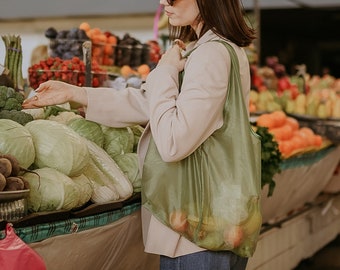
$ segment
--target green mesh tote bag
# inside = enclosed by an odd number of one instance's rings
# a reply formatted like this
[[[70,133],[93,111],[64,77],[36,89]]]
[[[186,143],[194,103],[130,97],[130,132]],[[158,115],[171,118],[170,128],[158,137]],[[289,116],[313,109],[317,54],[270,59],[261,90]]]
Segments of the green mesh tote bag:
[[[178,162],[163,162],[152,138],[145,159],[142,180],[142,203],[150,212],[164,224],[199,246],[209,250],[229,250],[243,257],[250,257],[254,253],[262,224],[262,219],[260,205],[261,183],[261,145],[260,138],[251,128],[246,107],[241,89],[238,60],[234,50],[228,43],[221,41],[229,51],[231,58],[231,70],[226,101],[224,108],[224,125],[216,131],[188,157]]]

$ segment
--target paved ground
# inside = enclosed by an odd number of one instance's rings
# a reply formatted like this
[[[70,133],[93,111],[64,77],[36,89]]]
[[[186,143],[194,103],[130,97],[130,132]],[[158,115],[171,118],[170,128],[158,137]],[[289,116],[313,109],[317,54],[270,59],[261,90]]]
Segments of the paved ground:
[[[293,269],[296,270],[340,270],[340,236],[338,236],[335,240],[330,243],[325,247],[317,252],[313,257],[305,260],[300,263],[297,268]]]

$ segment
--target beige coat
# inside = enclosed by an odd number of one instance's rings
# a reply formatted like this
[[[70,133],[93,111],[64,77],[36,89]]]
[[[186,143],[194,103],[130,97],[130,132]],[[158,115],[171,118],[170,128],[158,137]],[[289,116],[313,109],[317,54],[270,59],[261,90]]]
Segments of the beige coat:
[[[215,34],[209,31],[195,43],[188,46],[187,51],[197,47],[188,58],[185,67],[185,74],[180,95],[178,89],[178,73],[174,67],[165,65],[158,67],[151,72],[141,89],[128,88],[123,90],[117,90],[106,88],[87,89],[88,97],[88,105],[86,113],[86,118],[109,126],[122,127],[135,124],[147,125],[145,131],[140,141],[138,152],[140,160],[141,171],[151,132],[162,158],[166,162],[181,160],[190,154],[216,130],[222,126],[223,118],[222,113],[226,95],[230,65],[230,59],[227,49],[218,42],[207,42],[213,39],[220,39]],[[174,257],[200,251],[201,249],[175,232],[163,225],[145,209],[142,208],[143,235],[146,252]],[[231,43],[235,50],[239,60],[242,88],[247,105],[250,87],[249,64],[244,50]]]

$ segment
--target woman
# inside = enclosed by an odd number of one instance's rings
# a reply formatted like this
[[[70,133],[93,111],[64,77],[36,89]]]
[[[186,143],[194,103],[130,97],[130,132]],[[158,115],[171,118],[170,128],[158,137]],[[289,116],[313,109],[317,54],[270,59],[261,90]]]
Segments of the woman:
[[[225,104],[230,66],[230,56],[224,45],[217,42],[208,42],[214,40],[224,40],[233,46],[239,61],[242,90],[247,105],[250,86],[250,77],[247,57],[242,47],[249,45],[254,38],[254,31],[248,27],[244,19],[240,0],[160,0],[160,4],[164,5],[164,12],[169,17],[170,29],[170,38],[177,41],[162,57],[157,66],[149,75],[141,89],[128,88],[122,91],[105,88],[90,88],[73,86],[61,82],[49,81],[41,84],[36,90],[36,96],[24,101],[23,108],[32,108],[72,101],[84,105],[86,118],[109,126],[122,127],[137,124],[146,125],[145,131],[140,141],[138,150],[141,169],[151,135],[164,162],[171,162],[183,159],[189,155],[215,131],[221,127],[223,122],[223,108]],[[161,255],[160,264],[161,269],[193,269],[197,270],[202,269],[245,269],[248,260],[228,251],[215,252],[202,249],[162,224],[147,210],[142,207],[142,217],[145,252]],[[179,74],[184,68],[185,75],[179,92]],[[191,52],[187,58],[182,55]]]

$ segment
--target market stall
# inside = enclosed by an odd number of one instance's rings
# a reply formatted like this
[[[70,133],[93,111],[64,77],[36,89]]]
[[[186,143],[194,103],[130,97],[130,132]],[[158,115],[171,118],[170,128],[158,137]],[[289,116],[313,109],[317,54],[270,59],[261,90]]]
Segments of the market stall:
[[[333,146],[315,153],[311,153],[298,157],[289,159],[283,162],[281,166],[283,168],[282,172],[274,177],[276,185],[273,196],[267,197],[267,186],[263,190],[262,200],[263,222],[271,224],[281,220],[294,213],[294,212],[304,208],[306,204],[314,202],[317,197],[325,188],[330,181],[340,160],[340,146]]]
[[[112,269],[142,269],[149,270],[158,269],[159,257],[144,253],[140,217],[141,200],[140,195],[140,183],[136,173],[123,169],[118,162],[116,148],[103,147],[106,135],[91,137],[88,131],[108,132],[109,128],[86,122],[76,104],[68,104],[67,108],[45,107],[39,115],[23,112],[19,105],[15,111],[31,115],[23,122],[14,124],[4,120],[3,133],[14,128],[42,144],[46,142],[54,150],[47,155],[35,144],[30,145],[26,156],[19,160],[26,170],[33,170],[34,174],[26,171],[23,175],[30,182],[30,189],[24,189],[20,202],[28,204],[28,208],[18,214],[11,199],[2,205],[0,229],[8,222],[12,222],[19,237],[42,256],[48,269]],[[340,148],[337,133],[337,111],[333,109],[332,115],[313,115],[312,121],[302,121],[296,109],[289,111],[289,101],[294,102],[298,99],[298,86],[291,84],[284,103],[277,102],[278,96],[268,96],[264,77],[254,85],[260,91],[251,93],[251,105],[257,106],[258,111],[251,111],[256,116],[253,120],[254,130],[266,127],[269,140],[275,151],[266,153],[274,154],[282,153],[283,158],[278,165],[280,170],[272,176],[276,186],[263,185],[262,198],[263,226],[258,247],[248,266],[248,270],[257,269],[278,269],[287,270],[296,265],[302,259],[308,257],[339,234],[339,220],[337,208],[339,204],[338,190],[331,187],[340,179],[334,179],[334,173],[340,161]],[[159,60],[160,52],[157,42],[139,43],[128,35],[117,44],[117,37],[106,32],[106,40],[112,42],[97,47],[93,39],[102,36],[102,32],[96,34],[92,33],[88,25],[83,24],[81,30],[91,36],[92,48],[86,52],[100,58],[81,61],[83,40],[78,40],[77,55],[72,55],[72,60],[54,55],[30,67],[28,80],[32,87],[37,87],[40,83],[49,79],[58,79],[78,85],[112,86],[123,89],[128,85],[140,85],[154,64]],[[262,126],[258,120],[263,115],[268,115],[274,111],[280,111],[285,121],[289,118],[297,119],[295,123],[296,131],[303,127],[309,132],[304,139],[306,143],[284,148],[293,137],[292,127],[288,137],[273,131],[280,126]],[[53,178],[65,178],[61,182],[69,188],[60,189],[64,192],[51,202],[46,199],[55,195],[50,193],[40,194],[36,174],[46,178],[46,183]],[[120,152],[131,153],[135,162],[138,139],[143,131],[142,127],[133,126],[124,130],[128,149]],[[92,188],[85,201],[72,201],[80,191],[70,187],[80,174],[89,177]],[[87,159],[97,161],[95,168],[103,171],[114,168],[110,172],[123,181],[118,184],[124,193],[119,195],[107,173],[98,172],[95,176],[88,174],[87,168],[94,166]],[[75,148],[78,152],[76,156],[66,155],[65,149],[74,149],[70,142],[64,150],[53,148],[60,138],[67,143],[69,134],[77,138]],[[6,97],[14,98],[23,86],[23,75],[19,72],[17,77],[13,78],[14,86],[6,86]],[[52,53],[56,54],[57,50],[51,50],[66,44],[64,38],[57,39],[57,30],[48,29],[51,40],[50,48]],[[0,134],[7,145],[2,147],[0,151],[20,156],[20,152],[11,141],[11,148],[7,148],[12,134]],[[103,49],[108,53],[109,66],[95,64],[100,60],[104,63]],[[328,129],[324,132],[319,128],[325,126],[329,119],[333,132]],[[332,95],[334,104],[338,104],[338,94]],[[73,120],[59,117],[66,112]],[[34,196],[41,197],[44,203],[34,201]],[[280,263],[289,256],[293,258],[286,264]],[[78,128],[88,125],[87,133]],[[38,160],[29,155],[34,152],[39,156]],[[80,138],[80,136],[93,141],[96,145]],[[52,168],[61,171],[65,176],[56,173]],[[145,62],[145,53],[152,59]],[[114,137],[109,137],[109,141],[119,141]],[[117,130],[113,130],[113,136],[118,136]],[[100,192],[98,185],[107,192]],[[40,136],[55,139],[44,140]],[[96,159],[96,155],[99,155],[105,159]],[[45,186],[44,190],[55,190]],[[140,59],[136,65],[136,61],[138,54]],[[263,103],[266,95],[266,108]],[[120,65],[113,66],[118,60]],[[80,125],[73,124],[80,121]]]
[[[145,253],[142,238],[140,214],[140,204],[137,202],[121,209],[109,211],[102,214],[93,215],[86,218],[76,218],[42,225],[49,228],[41,228],[41,225],[19,228],[18,231],[24,238],[30,238],[38,235],[45,230],[54,236],[45,237],[42,241],[33,241],[29,245],[43,257],[48,269],[108,269],[142,269],[158,269],[158,256]]]

